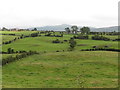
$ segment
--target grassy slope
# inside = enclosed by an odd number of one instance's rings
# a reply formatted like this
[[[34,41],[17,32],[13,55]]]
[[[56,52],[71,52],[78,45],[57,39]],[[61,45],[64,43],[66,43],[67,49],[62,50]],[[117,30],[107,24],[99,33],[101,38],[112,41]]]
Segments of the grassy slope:
[[[32,33],[36,32],[38,31],[0,31],[0,33],[7,34],[13,34],[20,35],[25,34],[23,35],[28,35]]]
[[[3,87],[12,87],[10,88],[17,87],[46,87],[44,88],[51,87],[79,87],[83,86],[88,87],[117,87],[117,63],[118,53],[116,52],[104,52],[100,51],[90,52],[82,52],[78,50],[85,48],[90,48],[94,45],[108,45],[114,48],[118,48],[118,42],[108,41],[88,40],[76,40],[78,45],[82,43],[82,46],[76,46],[76,50],[72,52],[61,52],[55,53],[56,50],[67,50],[69,46],[68,42],[66,42],[59,44],[55,44],[51,43],[54,39],[66,40],[64,39],[69,40],[69,38],[73,36],[71,35],[66,35],[62,38],[63,37],[43,37],[45,36],[32,38],[27,38],[20,40],[18,40],[12,43],[7,45],[3,45],[2,49],[4,50],[2,51],[7,51],[7,49],[11,47],[15,50],[34,50],[40,52],[46,51],[48,52],[44,54],[31,56],[24,59],[20,61],[14,62],[10,64],[3,67]],[[17,32],[15,33],[22,34],[28,34],[32,32]],[[82,84],[77,84],[79,83],[83,81],[83,80],[87,81]],[[3,57],[7,57],[9,55],[3,55]]]
[[[58,44],[53,44],[52,41],[56,39],[58,39],[62,41],[65,39],[69,40],[70,36],[60,37],[48,37],[42,36],[40,37],[36,37],[32,38],[32,37],[19,40],[16,41],[10,44],[6,45],[3,46],[3,51],[8,51],[6,50],[10,47],[15,49],[16,50],[29,50],[44,51],[50,51],[63,50],[67,50],[69,46],[69,43],[67,42],[62,43]],[[81,44],[85,44],[82,46],[77,46],[76,49],[78,50],[86,48],[93,48],[91,47],[95,45],[99,46],[103,46],[107,45],[111,47],[112,48],[118,48],[118,42],[116,41],[107,41],[91,40],[76,40],[78,45]]]
[[[118,79],[117,72],[118,72],[117,69],[118,68],[117,61],[118,54],[117,52],[97,51],[93,52],[83,51],[84,52],[79,51],[75,51],[73,52],[69,52],[47,53],[39,55],[36,55],[25,58],[20,61],[17,61],[3,67],[3,87],[11,88],[16,87],[22,88],[26,87],[35,88],[56,88],[62,87],[66,88],[70,88],[74,87],[77,88],[82,86],[87,87],[110,87],[117,87],[117,77]],[[80,84],[79,83],[84,81],[84,83]]]
[[[2,41],[1,40],[0,45],[3,41],[4,42],[11,40],[12,40],[18,37],[19,36],[15,36],[5,35],[0,35],[0,36],[2,39]]]
[[[2,58],[4,59],[10,56],[16,57],[15,56],[18,54],[2,54]]]

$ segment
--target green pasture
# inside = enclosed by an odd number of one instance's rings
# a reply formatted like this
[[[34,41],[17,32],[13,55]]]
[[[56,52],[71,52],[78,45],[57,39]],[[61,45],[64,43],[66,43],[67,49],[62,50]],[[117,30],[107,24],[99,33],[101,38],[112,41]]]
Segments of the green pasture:
[[[2,58],[4,59],[11,56],[14,57],[18,54],[2,54]]]
[[[44,37],[46,36],[34,37],[34,38],[32,37],[21,39],[14,42],[10,44],[4,45],[3,45],[2,49],[4,50],[2,51],[7,51],[8,48],[13,48],[15,50],[27,50],[25,51],[34,50],[39,52],[46,51],[53,51],[60,50],[58,51],[65,50],[65,51],[68,50],[69,46],[69,43],[68,42],[64,42],[64,40],[69,40],[71,36],[67,35],[63,37]],[[79,50],[84,49],[91,48],[96,45],[97,46],[104,46],[108,45],[110,48],[114,48],[118,49],[118,42],[116,41],[109,41],[93,40],[88,40],[76,39],[77,43],[77,47],[76,45],[75,50]],[[55,40],[58,39],[64,43],[52,43],[53,40]]]
[[[9,64],[4,66],[3,69],[3,88],[79,88],[83,87],[88,88],[114,88],[118,87],[117,83],[118,77],[118,63],[117,65],[118,59],[118,54],[117,52],[99,51],[90,52],[88,51],[74,51],[72,52],[61,52],[53,53],[53,52],[36,55],[30,56],[26,58],[20,60]]]
[[[4,42],[12,40],[18,37],[18,36],[5,35],[0,35],[0,38],[2,38],[2,41],[0,43],[1,45],[3,41]]]
[[[0,33],[5,34],[11,34],[22,35],[22,34],[25,35],[29,35],[29,34],[37,32],[38,31],[0,31]]]
[[[64,40],[69,40],[69,39],[74,36],[72,34],[68,35],[66,34],[62,37],[50,37],[44,36],[44,34],[41,35],[43,36],[35,37],[29,37],[17,40],[16,41],[6,45],[0,46],[0,49],[2,46],[2,51],[7,51],[8,47],[14,49],[14,51],[21,50],[29,51],[30,50],[39,52],[39,54],[35,55],[29,56],[20,60],[13,62],[3,66],[2,69],[2,78],[3,88],[84,88],[82,87],[89,88],[114,88],[118,87],[118,52],[106,51],[79,51],[82,49],[88,49],[93,47],[94,46],[104,47],[105,46],[109,46],[109,48],[119,49],[118,45],[118,41],[109,41],[95,40],[87,39],[89,40],[79,39],[75,39],[77,43],[76,48],[72,51],[68,51],[69,46],[69,42],[65,42]],[[0,31],[0,33],[4,33],[8,34],[10,33],[20,35],[24,34],[25,36],[37,31]],[[14,38],[18,36],[5,35],[1,35],[2,37],[2,41],[12,40]],[[2,58],[6,58],[10,56],[16,56],[16,54],[4,54],[3,53]],[[58,39],[64,43],[52,43],[52,41]],[[108,37],[112,39],[115,39],[119,37],[117,36],[112,36],[106,35],[106,37]],[[90,35],[90,39],[91,37],[93,35]],[[56,51],[60,51],[61,52],[56,52]],[[59,34],[59,32],[56,33]]]

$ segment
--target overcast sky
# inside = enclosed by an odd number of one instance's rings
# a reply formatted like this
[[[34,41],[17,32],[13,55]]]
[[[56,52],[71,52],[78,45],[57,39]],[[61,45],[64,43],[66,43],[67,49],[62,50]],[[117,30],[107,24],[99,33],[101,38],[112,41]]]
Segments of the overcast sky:
[[[101,27],[117,26],[118,24],[118,1],[120,0],[0,0],[0,28],[4,27],[11,28],[23,28],[34,27],[50,25],[68,24],[82,26]]]

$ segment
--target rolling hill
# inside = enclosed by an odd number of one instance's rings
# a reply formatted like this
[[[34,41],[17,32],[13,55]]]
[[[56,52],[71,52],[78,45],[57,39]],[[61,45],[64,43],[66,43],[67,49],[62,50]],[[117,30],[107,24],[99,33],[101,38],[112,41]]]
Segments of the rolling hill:
[[[36,28],[39,30],[44,30],[42,31],[47,30],[61,31],[66,31],[64,29],[67,27],[71,27],[72,25],[65,24],[61,24],[61,25],[47,26],[39,27],[32,27],[27,29],[33,30],[31,29]],[[98,32],[96,31],[101,32],[111,32],[115,31],[118,32],[118,26],[110,26],[112,27],[108,27],[98,28],[90,27],[91,31]],[[78,26],[80,30],[80,28],[83,26]]]

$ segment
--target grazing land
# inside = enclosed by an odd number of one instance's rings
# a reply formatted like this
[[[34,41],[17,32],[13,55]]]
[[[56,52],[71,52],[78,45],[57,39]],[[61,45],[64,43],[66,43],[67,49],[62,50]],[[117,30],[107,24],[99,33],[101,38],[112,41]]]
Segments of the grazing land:
[[[28,57],[26,53],[24,56],[26,56],[19,59],[18,59],[9,63],[8,62],[3,66],[2,87],[5,88],[114,88],[118,87],[118,55],[120,48],[119,50],[118,43],[120,41],[115,41],[115,39],[118,39],[118,35],[102,35],[105,37],[109,38],[109,40],[93,40],[92,37],[96,35],[90,34],[88,34],[89,38],[87,39],[74,39],[75,45],[73,43],[70,43],[70,38],[72,38],[76,35],[77,37],[77,34],[69,34],[65,32],[56,32],[50,31],[52,32],[38,31],[0,31],[1,34],[5,34],[6,35],[1,35],[2,37],[2,41],[0,44],[2,44],[2,49],[3,55],[2,53],[3,60],[5,60],[10,57],[19,58],[17,56],[22,54],[23,53],[31,51],[35,51],[39,54],[29,55]],[[95,49],[96,51],[89,50],[85,51],[81,51],[88,49]],[[114,50],[112,51],[105,51],[107,49]],[[47,35],[51,33],[54,35],[49,36]],[[8,43],[5,43],[9,41],[12,41]],[[101,48],[105,49],[105,50],[101,50]],[[16,35],[11,35],[11,34],[15,34]],[[59,36],[54,36],[57,35]],[[72,44],[71,46],[69,45]]]

